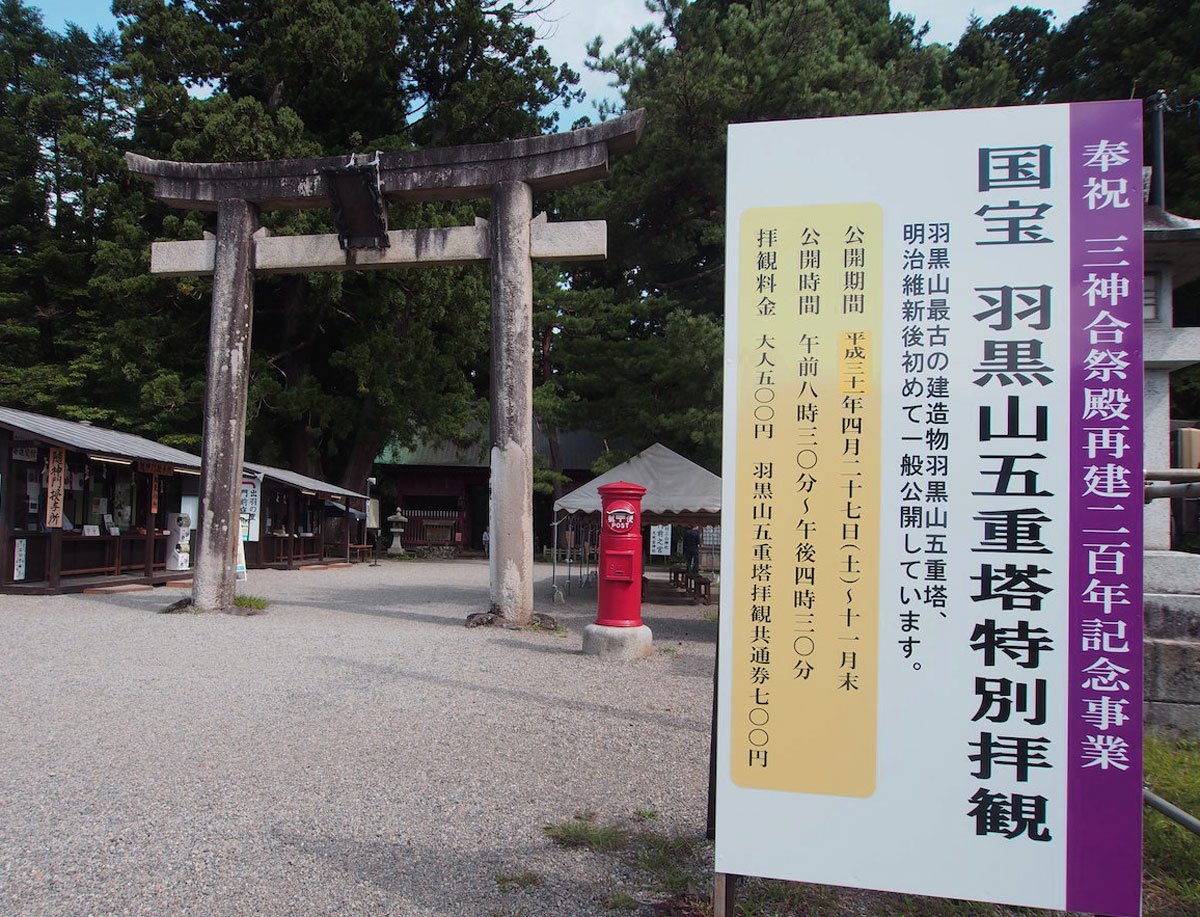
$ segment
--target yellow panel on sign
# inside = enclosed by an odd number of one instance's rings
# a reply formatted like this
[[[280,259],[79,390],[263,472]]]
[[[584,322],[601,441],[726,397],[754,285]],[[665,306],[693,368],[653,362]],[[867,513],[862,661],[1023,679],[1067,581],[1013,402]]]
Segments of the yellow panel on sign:
[[[732,707],[732,779],[743,787],[860,797],[872,795],[876,785],[880,444],[879,361],[871,347],[881,339],[883,220],[878,204],[751,209],[741,220],[737,424]]]

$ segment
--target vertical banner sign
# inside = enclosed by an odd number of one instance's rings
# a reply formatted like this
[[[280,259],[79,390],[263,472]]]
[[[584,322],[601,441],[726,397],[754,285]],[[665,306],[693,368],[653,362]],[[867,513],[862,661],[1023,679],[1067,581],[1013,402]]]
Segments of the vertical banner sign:
[[[26,578],[27,550],[27,539],[14,539],[13,572],[13,580],[17,582],[22,581]]]
[[[237,540],[235,579],[236,582],[246,582],[248,578],[244,544],[247,539],[243,536]]]
[[[50,447],[48,453],[47,490],[45,523],[47,528],[63,528],[63,504],[66,476],[66,452],[64,448]]]
[[[1135,917],[1141,910],[1141,524],[1142,246],[1140,101],[733,125],[729,136],[724,479],[723,607],[721,642],[716,868],[721,872]]]
[[[241,540],[258,541],[260,537],[259,511],[260,507],[260,481],[253,477],[244,477],[241,484],[240,505]]]

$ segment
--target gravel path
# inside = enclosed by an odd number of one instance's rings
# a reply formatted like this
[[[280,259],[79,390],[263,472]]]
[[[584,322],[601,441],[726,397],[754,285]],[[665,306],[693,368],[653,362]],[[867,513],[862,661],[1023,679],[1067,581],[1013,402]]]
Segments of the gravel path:
[[[537,565],[537,610],[555,615],[568,634],[463,627],[466,614],[488,607],[487,566],[483,560],[367,563],[319,572],[252,571],[243,591],[270,600],[268,613],[250,617],[155,613],[186,592],[168,589],[113,595],[0,598],[0,915],[20,915],[257,915],[402,915],[406,917],[567,917],[608,914],[601,899],[617,890],[639,895],[613,857],[555,846],[542,828],[588,810],[615,822],[643,809],[660,813],[654,830],[703,836],[715,623],[694,606],[647,605],[643,611],[658,650],[649,660],[621,665],[580,654],[582,627],[595,617],[595,588],[576,590],[565,606],[550,603],[549,567]],[[535,872],[542,883],[526,889],[500,890],[497,875]]]

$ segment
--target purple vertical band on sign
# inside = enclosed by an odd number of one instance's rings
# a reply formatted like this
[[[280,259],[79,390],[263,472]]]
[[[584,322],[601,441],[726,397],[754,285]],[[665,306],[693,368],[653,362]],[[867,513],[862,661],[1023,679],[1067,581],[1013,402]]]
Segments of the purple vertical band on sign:
[[[1070,630],[1067,751],[1068,781],[1066,906],[1069,910],[1134,917],[1140,914],[1142,777],[1142,333],[1143,237],[1141,101],[1072,104],[1070,111],[1071,262]]]

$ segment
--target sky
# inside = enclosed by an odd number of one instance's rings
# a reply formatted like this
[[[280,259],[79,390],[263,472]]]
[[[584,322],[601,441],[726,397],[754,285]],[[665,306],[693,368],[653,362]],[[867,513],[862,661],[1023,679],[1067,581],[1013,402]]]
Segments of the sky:
[[[584,66],[586,44],[597,34],[604,36],[604,47],[610,49],[628,35],[631,27],[643,25],[651,19],[643,0],[555,0],[540,22],[536,23],[540,37],[556,61],[568,63],[579,73],[589,100],[612,96],[606,75],[589,73]],[[892,11],[914,14],[919,25],[929,21],[931,29],[925,41],[953,43],[960,37],[973,12],[986,22],[1014,5],[1030,5],[1053,10],[1060,25],[1085,6],[1086,0],[940,0],[892,0]],[[115,24],[108,1],[92,0],[25,0],[28,4],[42,9],[47,27],[60,31],[66,21],[74,22],[90,32],[98,25],[111,29]],[[590,100],[572,114],[594,114],[593,104]],[[568,118],[560,122],[560,130],[571,126]]]

